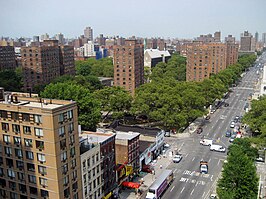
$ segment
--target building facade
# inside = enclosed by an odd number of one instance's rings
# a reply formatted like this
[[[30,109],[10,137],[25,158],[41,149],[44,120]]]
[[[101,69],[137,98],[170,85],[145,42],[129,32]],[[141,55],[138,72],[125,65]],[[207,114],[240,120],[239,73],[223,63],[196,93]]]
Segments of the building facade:
[[[227,54],[226,59],[226,66],[228,67],[230,65],[236,64],[238,60],[238,56],[239,46],[240,45],[235,42],[235,37],[232,37],[232,35],[228,35],[228,37],[225,37],[225,41]]]
[[[160,62],[162,62],[167,63],[167,62],[171,57],[170,53],[167,51],[161,51],[157,49],[148,49],[144,51],[144,66],[153,67]]]
[[[84,31],[84,37],[88,39],[88,41],[93,41],[93,29],[90,27],[86,27]]]
[[[241,34],[240,43],[240,51],[244,52],[248,52],[255,51],[254,46],[255,39],[253,38],[252,34],[247,31],[243,31],[245,32]]]
[[[211,42],[207,43],[199,42],[194,42],[194,43],[187,47],[187,55],[186,76],[186,81],[202,81],[207,78],[209,78],[211,74],[216,74],[226,68],[226,64],[227,52],[226,44],[222,43],[217,43]]]
[[[25,91],[30,89],[34,90],[35,86],[48,84],[54,79],[62,75],[66,74],[73,75],[75,74],[74,57],[74,50],[72,46],[59,46],[57,40],[46,40],[42,43],[40,45],[24,47],[21,48],[21,60],[22,68],[24,79],[24,85],[23,87]]]
[[[95,57],[96,55],[95,51],[94,50],[94,43],[92,41],[88,41],[88,43],[84,44],[84,57]]]
[[[24,199],[29,198],[51,198],[55,199],[68,198],[80,199],[82,193],[80,167],[80,163],[78,135],[78,121],[77,106],[76,102],[72,102],[60,100],[44,99],[29,96],[29,94],[21,93],[3,93],[2,87],[0,90],[0,119],[1,123],[0,140],[0,198]]]
[[[14,46],[0,46],[0,71],[5,70],[15,70],[16,68],[16,60]]]
[[[114,56],[113,60],[114,66],[114,86],[118,86],[122,87],[127,90],[133,95],[135,94],[135,89],[144,83],[144,49],[142,44],[136,40],[126,40],[125,45],[117,46],[119,45],[114,46]]]

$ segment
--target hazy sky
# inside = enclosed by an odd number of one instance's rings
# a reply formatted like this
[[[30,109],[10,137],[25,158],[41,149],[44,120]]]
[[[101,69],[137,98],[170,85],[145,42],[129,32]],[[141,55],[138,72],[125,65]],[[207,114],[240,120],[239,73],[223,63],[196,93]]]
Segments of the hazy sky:
[[[95,37],[102,33],[106,36],[120,35],[126,37],[134,35],[144,37],[161,37],[194,38],[201,34],[213,33],[219,29],[222,33],[222,38],[228,34],[232,34],[238,38],[241,32],[247,30],[253,34],[257,31],[260,33],[266,32],[266,0],[0,0],[0,36],[9,37],[19,37],[21,36],[30,37],[47,33],[52,36],[60,32],[66,36],[73,38],[83,34],[84,27],[89,26],[93,27]]]

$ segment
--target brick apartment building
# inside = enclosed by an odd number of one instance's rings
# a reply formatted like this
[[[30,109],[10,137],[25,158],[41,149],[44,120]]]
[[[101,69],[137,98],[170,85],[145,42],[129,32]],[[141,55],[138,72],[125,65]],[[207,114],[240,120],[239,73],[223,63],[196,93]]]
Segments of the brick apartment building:
[[[65,198],[78,199],[82,197],[81,175],[79,150],[78,119],[77,106],[76,102],[50,99],[42,99],[35,97],[30,97],[30,94],[22,93],[4,93],[2,87],[0,90],[0,120],[1,124],[0,139],[0,198],[21,199],[42,199],[47,198],[60,199]]]
[[[27,47],[21,47],[21,60],[22,68],[24,79],[24,84],[23,89],[26,90],[30,89],[33,90],[35,86],[48,84],[54,79],[62,75],[66,74],[73,75],[75,74],[74,59],[74,50],[72,46],[58,46],[58,40],[46,40],[38,45],[34,45]]]
[[[16,67],[16,60],[14,46],[0,46],[0,71],[5,70],[14,70]]]
[[[143,44],[136,40],[131,39],[133,40],[127,39],[129,40],[125,40],[125,44],[123,45],[115,45],[114,48],[114,56],[113,60],[114,64],[114,86],[119,86],[124,88],[130,92],[133,96],[135,93],[135,88],[139,87],[140,85],[144,83],[144,49]]]

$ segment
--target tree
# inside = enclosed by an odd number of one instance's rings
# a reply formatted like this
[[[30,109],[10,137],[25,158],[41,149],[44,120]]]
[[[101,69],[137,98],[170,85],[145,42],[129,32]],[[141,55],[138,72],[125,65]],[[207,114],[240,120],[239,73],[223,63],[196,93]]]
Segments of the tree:
[[[22,78],[21,69],[18,68],[17,70],[6,70],[0,71],[0,77],[1,87],[3,87],[6,89],[4,90],[13,91],[21,91],[22,85]]]
[[[112,113],[113,118],[121,118],[127,112],[128,112],[131,107],[132,100],[132,96],[129,93],[129,92],[120,87],[105,87],[104,89],[98,90],[94,92],[94,95],[96,99],[100,102],[101,107],[103,111],[107,111],[108,112],[106,116],[106,118],[111,111]]]
[[[217,192],[220,199],[239,199],[243,198],[248,199],[253,199],[257,198],[258,186],[258,178],[256,172],[256,168],[253,162],[244,152],[240,145],[235,145],[235,147],[231,148],[227,160],[229,161],[226,163],[224,163],[222,174],[222,178],[218,180]]]
[[[42,92],[41,93],[41,97],[56,99],[68,100],[72,100],[76,101],[78,106],[79,122],[83,129],[88,130],[96,130],[96,127],[99,121],[101,116],[100,111],[100,106],[99,102],[95,99],[88,89],[83,87],[80,85],[72,84],[67,82],[65,83],[59,83],[53,84],[53,83],[46,86],[44,91]]]

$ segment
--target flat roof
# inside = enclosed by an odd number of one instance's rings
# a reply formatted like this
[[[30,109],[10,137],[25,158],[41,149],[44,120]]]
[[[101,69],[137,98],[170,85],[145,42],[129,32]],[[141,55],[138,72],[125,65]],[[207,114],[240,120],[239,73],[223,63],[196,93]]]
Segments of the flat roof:
[[[30,101],[21,101],[18,103],[11,102],[1,101],[0,103],[3,104],[17,106],[22,106],[36,108],[38,108],[53,109],[64,106],[66,104],[62,104],[52,103],[53,104],[47,103],[34,102]]]
[[[154,142],[147,141],[141,140],[139,140],[139,149],[140,153],[144,152],[146,149],[150,147],[150,145],[154,143]]]
[[[112,132],[105,132],[107,133],[99,132],[83,131],[82,132],[79,136],[80,136],[80,141],[83,137],[84,139],[88,138],[89,141],[94,142],[101,143],[107,140],[113,136],[116,135]]]
[[[126,132],[116,131],[116,139],[121,139],[125,140],[123,139],[131,140],[135,138],[140,135],[140,133],[134,132]]]

